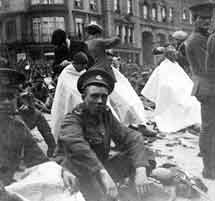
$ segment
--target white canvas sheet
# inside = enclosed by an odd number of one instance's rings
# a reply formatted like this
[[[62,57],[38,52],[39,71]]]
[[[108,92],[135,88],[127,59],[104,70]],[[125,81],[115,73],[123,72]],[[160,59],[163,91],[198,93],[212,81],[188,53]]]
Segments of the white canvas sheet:
[[[72,194],[65,188],[64,183],[61,177],[61,166],[54,162],[47,162],[31,168],[27,170],[23,179],[6,187],[6,189],[10,192],[15,193],[25,199],[23,200],[26,201],[79,201],[85,201],[85,200],[80,192],[79,192]]]
[[[70,64],[63,70],[58,79],[58,81],[56,89],[52,107],[51,112],[51,122],[52,132],[56,141],[58,137],[61,123],[65,114],[69,112],[72,112],[73,108],[82,101],[81,96],[81,95],[77,89],[77,83],[78,79],[80,76],[84,71],[80,73],[76,71],[72,64]]]
[[[200,104],[196,98],[191,95],[193,84],[192,80],[189,77],[179,65],[178,63],[174,63],[167,59],[165,59],[154,71],[143,89],[141,94],[156,104],[156,108],[153,114],[156,123],[160,131],[165,132],[175,132],[181,129],[185,128],[194,124],[201,123]]]
[[[120,71],[113,67],[112,68],[113,70],[117,81],[115,85],[115,86],[114,90],[110,96],[110,103],[113,108],[117,114],[121,122],[125,124],[125,125],[136,124],[136,125],[140,124],[144,124],[146,123],[144,106],[141,100],[133,88],[128,80]]]

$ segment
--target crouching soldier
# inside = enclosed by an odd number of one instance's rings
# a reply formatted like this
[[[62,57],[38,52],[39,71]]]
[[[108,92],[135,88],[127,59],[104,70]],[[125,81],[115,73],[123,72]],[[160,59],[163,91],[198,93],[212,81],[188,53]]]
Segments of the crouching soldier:
[[[132,181],[136,194],[142,195],[150,189],[151,182],[149,181],[147,176],[153,168],[145,151],[144,143],[142,135],[138,132],[124,126],[116,120],[110,110],[106,105],[107,99],[109,95],[114,89],[114,80],[111,75],[99,67],[96,66],[80,76],[77,85],[79,91],[82,95],[83,103],[74,108],[73,112],[67,114],[65,117],[61,127],[58,144],[64,152],[65,157],[63,163],[64,168],[76,175],[79,180],[80,185],[80,189],[87,201],[95,201],[104,200],[104,198],[117,198],[118,192],[116,182],[119,182],[122,178],[130,177]],[[119,154],[110,159],[110,143],[112,139],[119,151]]]
[[[30,167],[41,163],[47,161],[47,157],[43,154],[42,150],[38,147],[31,134],[29,130],[22,121],[15,115],[16,111],[16,98],[18,91],[18,86],[24,82],[24,76],[16,71],[10,69],[4,68],[0,68],[0,182],[6,185],[10,184],[13,180],[14,173],[18,170],[21,161],[23,160],[26,167]]]
[[[38,110],[36,108],[34,104],[34,99],[33,94],[32,94],[28,92],[24,92],[20,94],[19,101],[20,106],[19,109],[19,114],[30,130],[37,128],[39,132],[40,132],[46,143],[48,147],[47,154],[48,157],[51,157],[53,154],[56,146],[54,138],[51,132],[51,128],[50,128],[49,124],[42,113]]]

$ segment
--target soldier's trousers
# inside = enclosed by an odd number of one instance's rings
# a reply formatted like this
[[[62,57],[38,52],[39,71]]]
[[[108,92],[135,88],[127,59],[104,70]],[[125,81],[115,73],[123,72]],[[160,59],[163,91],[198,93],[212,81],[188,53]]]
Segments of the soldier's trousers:
[[[203,159],[203,163],[205,168],[210,170],[214,169],[215,172],[215,97],[204,97],[204,99],[200,99],[201,103],[201,113],[202,123],[200,137],[199,141],[200,151],[202,155]]]
[[[131,165],[131,163],[125,153],[120,153],[104,163],[104,166],[111,176],[116,183],[121,181],[126,178],[130,178],[132,179],[134,175],[134,169]],[[95,176],[84,174],[83,177],[79,178],[80,188],[80,190],[84,196],[86,200],[87,201],[106,201],[108,200],[105,195],[103,186],[102,185],[98,178]],[[156,165],[154,160],[149,160],[149,162],[150,166],[146,168],[147,172],[148,176],[152,170],[153,169],[154,169]]]

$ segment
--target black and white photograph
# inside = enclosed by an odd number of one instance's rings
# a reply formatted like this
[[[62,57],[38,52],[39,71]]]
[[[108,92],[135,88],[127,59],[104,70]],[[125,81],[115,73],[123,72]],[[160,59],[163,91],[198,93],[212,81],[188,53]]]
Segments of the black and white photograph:
[[[215,201],[215,0],[0,0],[0,201]]]

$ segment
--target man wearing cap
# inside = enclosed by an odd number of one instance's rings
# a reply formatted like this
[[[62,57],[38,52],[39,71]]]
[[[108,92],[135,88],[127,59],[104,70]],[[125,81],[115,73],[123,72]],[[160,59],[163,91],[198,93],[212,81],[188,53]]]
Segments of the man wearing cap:
[[[94,60],[90,54],[87,46],[84,42],[75,40],[70,40],[72,39],[67,38],[65,31],[61,30],[62,29],[58,29],[54,31],[52,35],[52,44],[55,45],[55,57],[53,66],[55,75],[59,75],[61,73],[65,66],[71,64],[71,61],[74,60],[73,57],[76,53],[81,51],[82,52],[87,56],[87,66],[88,68],[92,66],[94,64]]]
[[[214,117],[215,112],[214,109],[215,85],[213,81],[215,76],[207,70],[206,64],[207,46],[207,41],[210,34],[209,33],[212,18],[213,14],[214,4],[211,0],[193,0],[190,7],[193,16],[194,28],[193,32],[188,38],[185,45],[186,51],[186,55],[188,59],[191,69],[192,76],[194,83],[192,94],[197,97],[201,104],[201,116],[202,120],[201,131],[200,139],[199,140],[200,152],[203,158],[203,162],[204,168],[202,173],[205,178],[215,179],[215,171],[212,167],[212,163],[214,163],[214,151],[212,151],[212,142],[214,134],[215,126],[214,128],[215,116]],[[213,156],[211,155],[213,152]]]
[[[86,31],[88,35],[88,37],[86,41],[90,53],[94,59],[96,64],[106,64],[104,65],[99,65],[104,68],[105,68],[106,71],[111,73],[114,77],[114,74],[110,66],[111,64],[111,60],[109,60],[107,54],[106,55],[106,50],[110,49],[118,45],[120,42],[121,41],[119,37],[117,36],[116,36],[109,38],[103,38],[102,36],[103,32],[103,28],[99,25],[95,23],[92,23],[86,26]]]
[[[78,80],[77,88],[82,95],[83,103],[77,105],[73,111],[65,116],[61,127],[60,136],[58,142],[59,147],[64,151],[65,158],[62,165],[78,177],[80,184],[80,189],[87,201],[107,200],[103,198],[116,198],[118,193],[115,181],[118,182],[124,178],[133,175],[133,179],[135,191],[141,195],[148,191],[150,182],[147,177],[147,173],[151,171],[150,161],[145,151],[143,138],[141,134],[124,126],[115,119],[110,110],[106,105],[107,99],[110,93],[113,91],[115,82],[112,76],[108,73],[100,68],[100,66],[95,66],[80,76]],[[110,160],[109,156],[111,139],[116,144],[116,149],[120,151],[120,154]]]
[[[50,128],[49,124],[42,113],[38,110],[36,108],[34,104],[34,95],[28,92],[24,92],[22,93],[21,93],[18,100],[19,100],[19,114],[30,130],[37,128],[39,132],[40,132],[46,143],[48,147],[47,154],[48,157],[51,157],[53,155],[56,145],[54,138],[51,132],[51,128]]]
[[[47,161],[47,158],[34,140],[29,130],[21,120],[15,115],[16,111],[16,97],[18,90],[18,86],[24,82],[24,76],[16,71],[9,69],[5,68],[1,68],[0,71],[0,181],[5,185],[10,184],[13,180],[14,173],[18,170],[21,161],[23,160],[26,167],[30,167],[41,163]]]

